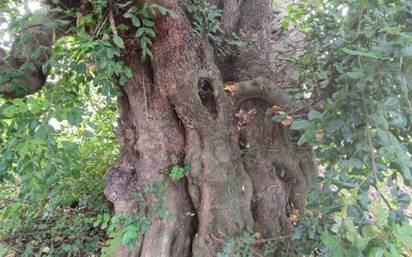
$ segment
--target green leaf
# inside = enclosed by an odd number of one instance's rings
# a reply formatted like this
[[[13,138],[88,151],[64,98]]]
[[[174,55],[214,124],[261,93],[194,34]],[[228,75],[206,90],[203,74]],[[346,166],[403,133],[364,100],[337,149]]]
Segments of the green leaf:
[[[339,241],[336,240],[336,238],[327,232],[323,232],[321,238],[322,243],[331,249],[330,253],[332,257],[345,257],[344,252],[344,250],[339,242]]]
[[[167,9],[160,6],[155,5],[157,6],[152,5],[152,7],[157,7],[157,8],[162,15],[166,15],[168,12],[168,10]]]
[[[322,115],[323,114],[319,112],[314,110],[310,110],[308,114],[308,118],[310,121],[318,119],[321,119]]]
[[[139,18],[137,17],[133,17],[132,20],[133,25],[136,27],[141,27],[141,22]]]
[[[145,18],[149,18],[150,16],[148,9],[148,8],[149,7],[145,6],[140,10],[142,11],[140,11]]]
[[[31,59],[36,60],[38,60],[39,59],[42,52],[41,47],[39,47],[35,49],[31,56]]]
[[[349,78],[357,80],[355,79],[359,79],[365,75],[364,73],[358,71],[354,71],[352,72],[347,72],[346,74]]]
[[[142,49],[146,49],[147,47],[147,38],[146,37],[142,37],[140,40],[140,48]]]
[[[50,67],[50,61],[49,59],[45,61],[42,66],[42,70],[43,74],[48,74]]]
[[[373,124],[379,127],[384,130],[387,130],[389,127],[387,120],[382,116],[376,113],[372,115],[371,119]]]
[[[114,36],[113,39],[113,43],[114,41],[115,46],[121,49],[125,47],[124,43],[122,38],[118,36]]]
[[[78,145],[75,143],[68,141],[63,141],[61,142],[63,146],[63,147],[69,151],[74,151],[72,152],[78,151]]]
[[[145,33],[149,36],[153,38],[157,35],[156,34],[154,30],[150,28],[144,27],[146,28],[143,28]]]
[[[310,121],[304,120],[297,120],[295,121],[294,121],[291,127],[291,129],[296,130],[303,130],[308,128],[312,126],[312,123]]]
[[[402,242],[406,248],[412,250],[412,226],[408,224],[398,225],[400,224],[396,224],[394,225],[395,231],[394,229],[394,234],[398,240]]]
[[[129,30],[129,26],[126,25],[122,23],[120,24],[116,27],[120,30],[125,31]]]
[[[140,38],[145,32],[144,28],[139,28],[136,33],[137,34],[135,34],[137,38]]]
[[[350,55],[360,56],[365,57],[376,59],[383,59],[375,52],[368,52],[361,50],[354,50],[347,48],[343,48],[342,51]]]
[[[17,112],[18,114],[17,108],[13,105],[9,105],[11,106],[6,107],[2,112],[5,117],[9,118],[13,117]]]
[[[147,27],[154,27],[155,23],[151,20],[147,19],[144,18],[143,21],[143,25]]]
[[[153,55],[150,49],[146,48],[146,53],[150,58],[151,60],[153,57]]]
[[[133,73],[130,67],[125,67],[124,70],[125,74],[127,78],[132,78],[133,74]]]
[[[378,247],[380,246],[376,246],[372,248],[368,251],[368,257],[383,257],[385,252],[384,248]]]

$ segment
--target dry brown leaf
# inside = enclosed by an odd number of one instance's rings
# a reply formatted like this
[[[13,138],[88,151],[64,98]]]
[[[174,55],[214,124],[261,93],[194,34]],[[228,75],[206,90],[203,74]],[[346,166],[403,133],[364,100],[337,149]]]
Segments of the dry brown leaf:
[[[280,106],[274,105],[272,107],[272,114],[276,115],[277,114],[280,112],[282,112],[282,108]]]
[[[224,90],[230,92],[232,94],[235,92],[233,91],[237,91],[236,90],[235,82],[231,81],[228,81],[224,83]]]
[[[315,136],[316,141],[320,141],[325,137],[325,133],[322,131],[320,131],[316,133]]]
[[[255,236],[256,240],[258,240],[262,239],[262,236],[260,232],[255,232]]]
[[[250,110],[249,110],[247,114],[251,116],[252,115],[256,115],[257,114],[257,110],[254,108]]]
[[[56,236],[54,240],[57,241],[63,241],[63,238],[59,236],[57,236],[57,238]]]
[[[237,113],[234,116],[240,119],[239,124],[237,124],[241,126],[245,125],[250,122],[252,116],[257,114],[257,110],[254,108],[246,112],[246,111],[242,109]]]
[[[292,213],[290,214],[288,218],[290,222],[294,225],[296,225],[298,223],[299,219],[299,210],[297,209],[293,209]]]
[[[288,115],[287,116],[287,117],[281,121],[282,125],[288,127],[292,124],[294,120],[292,116]]]
[[[239,111],[239,112],[234,115],[236,117],[240,119],[244,120],[246,119],[248,115],[247,112],[242,109],[240,110]]]

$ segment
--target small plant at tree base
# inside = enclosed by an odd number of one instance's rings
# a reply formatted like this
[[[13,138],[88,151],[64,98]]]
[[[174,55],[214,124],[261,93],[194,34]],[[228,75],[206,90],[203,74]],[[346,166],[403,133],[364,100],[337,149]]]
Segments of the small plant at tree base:
[[[113,256],[113,254],[120,245],[126,245],[130,250],[134,249],[137,242],[139,236],[143,235],[149,228],[153,222],[146,215],[142,214],[133,215],[129,215],[125,213],[121,213],[111,217],[107,214],[98,216],[94,224],[95,227],[99,226],[103,229],[107,229],[108,234],[110,239],[106,242],[106,246],[102,250],[102,257],[106,257]]]
[[[217,257],[229,257],[233,256],[244,257],[253,257],[254,255],[254,250],[251,248],[252,244],[256,242],[256,236],[254,233],[244,232],[240,235],[226,240],[222,249],[218,254]]]

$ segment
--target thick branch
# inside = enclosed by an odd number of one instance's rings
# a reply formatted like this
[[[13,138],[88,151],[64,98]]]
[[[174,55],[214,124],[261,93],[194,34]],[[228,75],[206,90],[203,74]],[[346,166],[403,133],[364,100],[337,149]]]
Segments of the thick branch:
[[[11,55],[7,56],[4,50],[0,50],[0,59],[1,57],[0,71],[3,78],[0,87],[0,93],[4,94],[5,97],[10,98],[19,97],[39,91],[46,80],[47,74],[43,74],[42,67],[43,63],[47,60],[52,42],[52,31],[40,31],[42,24],[50,21],[50,18],[45,17],[36,24],[31,24],[24,28],[14,44]],[[32,55],[41,46],[42,51],[39,57],[36,57]],[[30,41],[23,45],[23,42],[19,43],[25,37],[30,37]]]
[[[8,55],[5,50],[0,48],[0,94],[7,98],[11,98],[22,97],[26,95],[34,93],[40,90],[46,81],[48,73],[47,67],[43,68],[43,64],[49,59],[52,46],[55,40],[64,35],[67,29],[70,25],[69,21],[60,22],[60,26],[54,29],[46,29],[46,25],[60,18],[58,14],[49,13],[35,21],[28,23],[20,32],[13,43],[12,49]]]
[[[255,98],[260,98],[265,100],[271,104],[275,104],[281,106],[285,106],[289,104],[289,100],[288,100],[287,96],[283,90],[274,84],[274,82],[269,79],[265,77],[256,77],[250,80],[243,81],[236,83],[236,87],[233,94],[234,98],[240,102],[248,99]]]

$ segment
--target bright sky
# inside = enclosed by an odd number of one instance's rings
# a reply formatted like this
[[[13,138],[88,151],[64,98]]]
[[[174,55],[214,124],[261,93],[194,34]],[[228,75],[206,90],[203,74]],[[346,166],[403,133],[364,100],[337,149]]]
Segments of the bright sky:
[[[0,46],[6,42],[10,41],[10,34],[5,31],[4,31],[8,26],[7,22],[3,22],[5,23],[0,23],[0,31],[2,32],[0,35]],[[42,6],[40,0],[27,0],[27,5],[28,9],[32,12],[38,10],[40,10]],[[23,5],[22,6],[18,6],[18,9],[22,15],[26,14],[26,11]],[[5,17],[6,21],[7,19],[7,14]]]
[[[29,1],[28,4],[29,9],[32,11],[39,10],[41,8],[41,4],[40,1]]]

